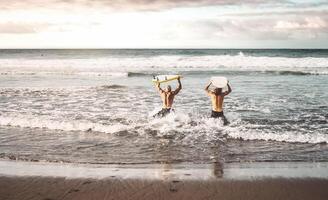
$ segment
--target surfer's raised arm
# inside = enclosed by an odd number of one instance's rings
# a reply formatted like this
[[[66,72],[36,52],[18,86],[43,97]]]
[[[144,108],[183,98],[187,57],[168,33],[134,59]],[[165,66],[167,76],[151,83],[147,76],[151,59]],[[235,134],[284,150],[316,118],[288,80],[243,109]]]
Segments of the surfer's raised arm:
[[[179,86],[178,84],[178,88],[176,90],[175,89],[173,93],[175,94],[175,95],[179,93],[179,92],[182,88],[182,84],[181,83],[180,78],[177,79]]]
[[[157,83],[156,86],[159,92],[162,93],[165,91],[160,87],[160,83]]]
[[[209,90],[209,88],[212,83],[213,82],[209,82],[205,88],[205,92],[206,90],[207,94],[211,94],[212,92],[213,91]]]
[[[224,94],[225,96],[231,93],[232,91],[231,87],[230,86],[228,82],[227,87],[228,85],[228,91],[224,92]]]

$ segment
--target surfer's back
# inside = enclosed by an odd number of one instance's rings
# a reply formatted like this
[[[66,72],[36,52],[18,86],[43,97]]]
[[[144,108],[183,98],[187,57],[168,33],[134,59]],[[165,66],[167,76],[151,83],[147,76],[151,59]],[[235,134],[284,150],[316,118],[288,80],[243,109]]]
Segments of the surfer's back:
[[[223,105],[224,97],[225,95],[223,93],[219,94],[214,94],[216,93],[213,92],[209,93],[210,99],[211,97],[212,106],[212,110],[218,112],[224,111],[223,110]]]
[[[224,92],[222,92],[222,88],[217,88],[213,91],[209,90],[209,88],[210,84],[209,83],[205,89],[208,95],[210,96],[212,104],[212,110],[216,112],[221,112],[223,111],[223,107],[224,97],[229,94],[230,94],[232,90],[229,84],[227,85],[228,87],[228,91]]]
[[[161,93],[161,97],[163,102],[163,108],[170,108],[172,107],[175,95],[175,93],[171,91],[172,92],[165,92]]]

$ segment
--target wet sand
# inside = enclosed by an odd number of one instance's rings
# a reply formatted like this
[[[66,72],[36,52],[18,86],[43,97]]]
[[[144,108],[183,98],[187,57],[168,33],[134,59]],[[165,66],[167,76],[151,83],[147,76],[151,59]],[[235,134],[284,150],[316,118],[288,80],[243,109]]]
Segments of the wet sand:
[[[181,200],[204,199],[262,199],[269,200],[274,199],[303,200],[312,200],[327,199],[328,191],[328,179],[313,179],[309,178],[305,179],[289,179],[281,178],[249,180],[203,180],[199,181],[195,180],[158,180],[136,179],[117,179],[113,178],[99,179],[92,179],[86,178],[74,179],[47,177],[40,177],[35,176],[31,177],[0,177],[0,199],[7,200],[22,200],[26,199],[35,200],[46,200],[69,199],[83,200],[110,199],[121,199],[125,200],[132,199],[148,200],[161,199],[168,199],[172,200],[177,199]]]
[[[0,161],[0,200],[55,200],[64,199],[91,200],[120,199],[124,200],[133,199],[147,200],[166,199],[172,200],[212,199],[241,199],[246,200],[250,199],[269,200],[273,199],[292,200],[316,200],[327,199],[328,193],[327,163],[258,163],[240,164],[212,165],[170,165],[166,164],[150,165],[131,165],[87,166],[81,165],[17,162]]]

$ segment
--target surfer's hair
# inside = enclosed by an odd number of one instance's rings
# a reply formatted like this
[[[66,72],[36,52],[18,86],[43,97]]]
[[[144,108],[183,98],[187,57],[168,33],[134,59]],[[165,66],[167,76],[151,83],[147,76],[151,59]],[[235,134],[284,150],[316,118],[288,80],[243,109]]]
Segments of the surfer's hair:
[[[222,94],[222,88],[215,88],[214,91],[215,94],[218,95]]]
[[[169,93],[171,90],[171,86],[169,84],[166,88]]]

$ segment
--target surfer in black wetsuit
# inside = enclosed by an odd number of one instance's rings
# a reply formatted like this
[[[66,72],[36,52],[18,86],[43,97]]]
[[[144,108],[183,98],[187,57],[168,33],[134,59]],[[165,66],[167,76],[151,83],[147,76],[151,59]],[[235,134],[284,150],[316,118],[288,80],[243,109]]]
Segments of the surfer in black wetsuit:
[[[163,117],[170,113],[171,109],[172,111],[172,106],[174,99],[175,95],[177,95],[182,88],[182,84],[181,83],[180,78],[177,79],[179,86],[178,84],[178,88],[173,91],[172,90],[170,85],[169,84],[165,90],[164,90],[160,87],[160,83],[156,83],[158,84],[156,85],[159,92],[162,100],[163,102],[163,106],[161,111],[160,111],[152,117]]]
[[[229,84],[227,85],[228,87],[228,91],[224,92],[222,92],[222,88],[215,88],[214,91],[209,90],[209,88],[212,83],[211,82],[206,86],[205,90],[210,97],[211,98],[212,106],[212,112],[211,117],[214,118],[222,118],[224,125],[227,125],[229,123],[225,116],[224,117],[223,108],[224,97],[231,93],[232,91],[232,90]]]

